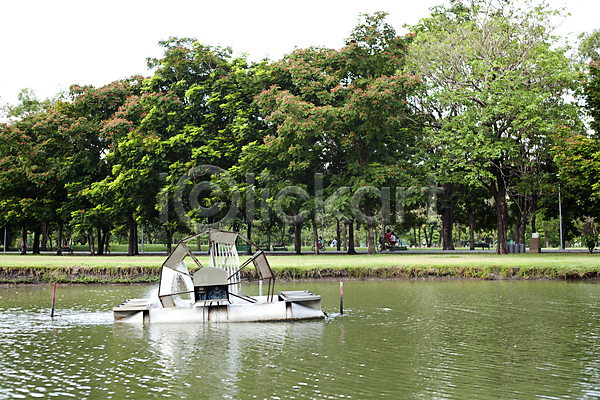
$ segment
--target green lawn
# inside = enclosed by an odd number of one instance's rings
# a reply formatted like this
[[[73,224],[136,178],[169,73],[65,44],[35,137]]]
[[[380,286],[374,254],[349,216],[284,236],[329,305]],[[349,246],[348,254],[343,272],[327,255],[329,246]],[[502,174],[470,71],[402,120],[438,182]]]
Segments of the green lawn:
[[[318,269],[341,268],[383,268],[387,267],[428,268],[488,267],[507,268],[526,267],[530,268],[579,269],[587,270],[594,269],[600,269],[600,254],[572,253],[511,254],[502,256],[489,253],[463,254],[414,254],[408,253],[377,254],[369,256],[365,254],[351,256],[343,254],[319,255],[283,256],[273,255],[267,256],[273,269],[285,268]],[[135,257],[119,256],[80,256],[26,255],[4,254],[0,253],[0,267],[18,267],[22,268],[51,267],[160,267],[166,256],[139,256]],[[208,256],[197,257],[203,265],[208,264]]]

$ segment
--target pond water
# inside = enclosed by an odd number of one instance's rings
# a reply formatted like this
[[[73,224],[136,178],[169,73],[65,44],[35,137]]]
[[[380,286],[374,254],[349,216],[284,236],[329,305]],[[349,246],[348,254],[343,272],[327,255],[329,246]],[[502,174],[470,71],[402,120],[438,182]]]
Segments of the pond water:
[[[596,282],[528,281],[349,281],[344,284],[344,315],[339,314],[339,282],[312,282],[277,284],[277,290],[308,289],[323,296],[323,308],[329,315],[325,321],[202,325],[188,324],[133,326],[113,324],[112,307],[125,299],[155,295],[156,286],[58,286],[54,320],[49,317],[52,287],[22,286],[0,288],[0,399],[35,398],[120,399],[124,398],[259,399],[489,398],[546,399],[600,397],[600,285]],[[253,286],[246,291],[250,294],[258,289]]]

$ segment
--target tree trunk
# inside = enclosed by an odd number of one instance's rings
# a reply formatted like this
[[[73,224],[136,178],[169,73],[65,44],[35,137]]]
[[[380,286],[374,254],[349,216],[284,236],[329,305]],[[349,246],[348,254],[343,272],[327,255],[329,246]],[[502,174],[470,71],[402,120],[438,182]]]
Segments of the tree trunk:
[[[246,236],[249,241],[252,241],[252,223],[250,222],[251,223],[247,223],[247,236]]]
[[[294,215],[294,241],[295,253],[298,255],[302,254],[301,253],[301,246],[302,244],[301,239],[301,235],[303,223],[302,219],[298,215]]]
[[[166,230],[167,242],[167,254],[170,255],[172,251],[172,245],[173,235],[173,231],[171,230]]]
[[[97,230],[98,244],[98,249],[96,254],[99,255],[103,255],[104,253],[104,244],[105,236],[104,236],[101,228],[98,228]]]
[[[271,230],[272,229],[268,228],[266,234],[267,232],[267,246],[266,251],[269,251],[271,248]]]
[[[371,222],[372,223],[368,223],[367,227],[368,235],[368,254],[373,255],[371,254],[376,254],[375,237],[375,233],[373,227],[373,223]]]
[[[87,231],[87,236],[89,244],[89,249],[90,255],[94,256],[95,254],[95,250],[94,241],[93,232],[91,229]]]
[[[20,254],[22,255],[26,255],[27,251],[27,231],[24,225],[22,225],[21,228],[21,243]]]
[[[494,195],[496,205],[497,217],[497,228],[498,242],[496,252],[498,254],[508,254],[507,241],[507,228],[508,224],[507,217],[507,209],[505,196],[506,192],[504,188],[504,190],[497,192],[495,196]]]
[[[546,229],[544,232],[545,240],[545,248],[549,248],[548,234]]]
[[[491,182],[488,188],[494,199],[496,204],[497,220],[497,243],[498,241],[496,252],[498,254],[508,254],[507,239],[507,230],[508,224],[506,198],[506,186],[503,173],[499,168],[494,166],[491,171],[494,176],[494,181]],[[497,164],[502,161],[497,160]]]
[[[514,238],[515,244],[520,244],[520,238],[521,224],[522,214],[519,207],[517,207],[518,209],[517,216],[515,224],[515,229]]]
[[[348,249],[347,241],[348,223],[345,221],[344,220],[343,227],[343,251],[347,251]]]
[[[536,216],[538,200],[538,197],[536,193],[533,193],[532,196],[531,210],[532,216],[531,223],[532,233],[536,233]]]
[[[452,221],[453,217],[451,212],[447,209],[442,216],[441,240],[443,244],[442,250],[455,250],[453,242],[453,225]]]
[[[421,235],[421,231],[422,227],[420,224],[418,227],[418,247],[421,248],[422,246]]]
[[[40,226],[36,224],[36,226],[34,230],[34,236],[33,249],[32,254],[40,254],[40,240],[41,230],[41,226]]]
[[[470,242],[470,250],[475,250],[474,241],[474,221],[473,210],[469,209],[467,213],[468,213],[468,219],[470,232],[469,236],[470,236],[469,240]]]
[[[455,204],[452,199],[453,195],[453,183],[446,183],[443,185],[444,189],[441,201],[442,208],[444,211],[442,215],[442,232],[443,250],[455,250],[453,243],[453,213],[455,206]]]
[[[133,221],[134,237],[134,255],[139,255],[139,245],[138,226],[134,219]]]
[[[523,244],[526,244],[525,238],[526,236],[526,231],[527,223],[529,219],[529,210],[530,206],[529,202],[527,198],[525,198],[524,201],[523,214],[521,228],[521,238],[520,242]]]
[[[314,255],[319,255],[320,251],[319,245],[319,241],[317,223],[315,218],[312,218],[313,236],[312,234],[313,240],[313,247],[314,251],[313,252]]]
[[[523,222],[521,236],[521,241],[523,244],[527,244],[526,237],[527,222],[529,219],[529,217],[528,212],[525,216],[525,220]]]
[[[338,218],[336,228],[336,242],[337,240],[336,247],[337,251],[340,251],[341,247],[340,238],[340,222]]]
[[[58,255],[62,255],[63,231],[63,222],[59,220],[58,231],[57,246],[57,250],[56,254]]]
[[[371,199],[367,198],[365,206],[365,209],[367,217],[367,232],[368,254],[371,255],[376,254],[375,238],[373,225],[375,224],[375,220],[372,216],[372,210]]]
[[[419,247],[419,244],[417,242],[417,235],[416,231],[417,233],[416,225],[413,225],[413,232],[415,247]],[[384,232],[382,232],[382,237],[384,234]]]
[[[44,223],[42,226],[42,230],[41,249],[42,251],[46,251],[47,246],[48,242],[48,223]]]
[[[106,254],[110,254],[110,247],[109,243],[110,237],[110,229],[107,228],[104,232],[104,253]]]
[[[133,256],[135,253],[135,243],[136,239],[134,223],[133,216],[134,215],[130,214],[128,216],[129,233],[128,248],[128,256]]]
[[[350,221],[348,225],[348,237],[349,235],[348,242],[348,244],[349,242],[347,254],[352,255],[353,255],[357,254],[355,249],[354,242],[354,222]]]
[[[528,206],[528,202],[526,198],[524,198],[517,202],[518,211],[515,229],[515,243],[520,244],[525,243],[525,236],[526,226],[528,218],[528,212],[527,214]]]

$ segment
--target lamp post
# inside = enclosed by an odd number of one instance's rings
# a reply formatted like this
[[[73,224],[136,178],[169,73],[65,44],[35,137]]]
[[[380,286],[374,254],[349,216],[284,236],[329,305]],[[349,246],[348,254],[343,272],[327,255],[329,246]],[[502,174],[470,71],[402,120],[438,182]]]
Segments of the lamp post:
[[[564,250],[563,245],[563,239],[562,220],[561,200],[560,180],[558,184],[559,192],[559,222],[560,242],[560,250]],[[559,175],[558,175],[559,177],[561,176]]]

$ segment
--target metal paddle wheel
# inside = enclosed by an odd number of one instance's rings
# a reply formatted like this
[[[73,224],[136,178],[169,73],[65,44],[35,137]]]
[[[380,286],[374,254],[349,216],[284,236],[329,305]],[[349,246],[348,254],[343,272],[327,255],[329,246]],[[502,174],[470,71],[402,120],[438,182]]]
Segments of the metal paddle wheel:
[[[181,241],[163,263],[158,293],[159,303],[155,305],[143,299],[128,300],[113,309],[116,321],[129,322],[230,322],[288,320],[314,318],[323,318],[320,296],[307,291],[279,292],[276,297],[274,292],[275,276],[262,249],[239,233],[209,229]],[[268,287],[266,296],[249,296],[241,293],[240,271],[252,264],[261,283],[266,282]],[[209,250],[209,265],[203,266],[186,244],[193,239],[199,239],[204,236],[208,236]],[[238,245],[249,250],[250,255],[240,264],[240,256],[237,249]],[[195,272],[191,273],[184,260],[189,257],[195,265]]]

